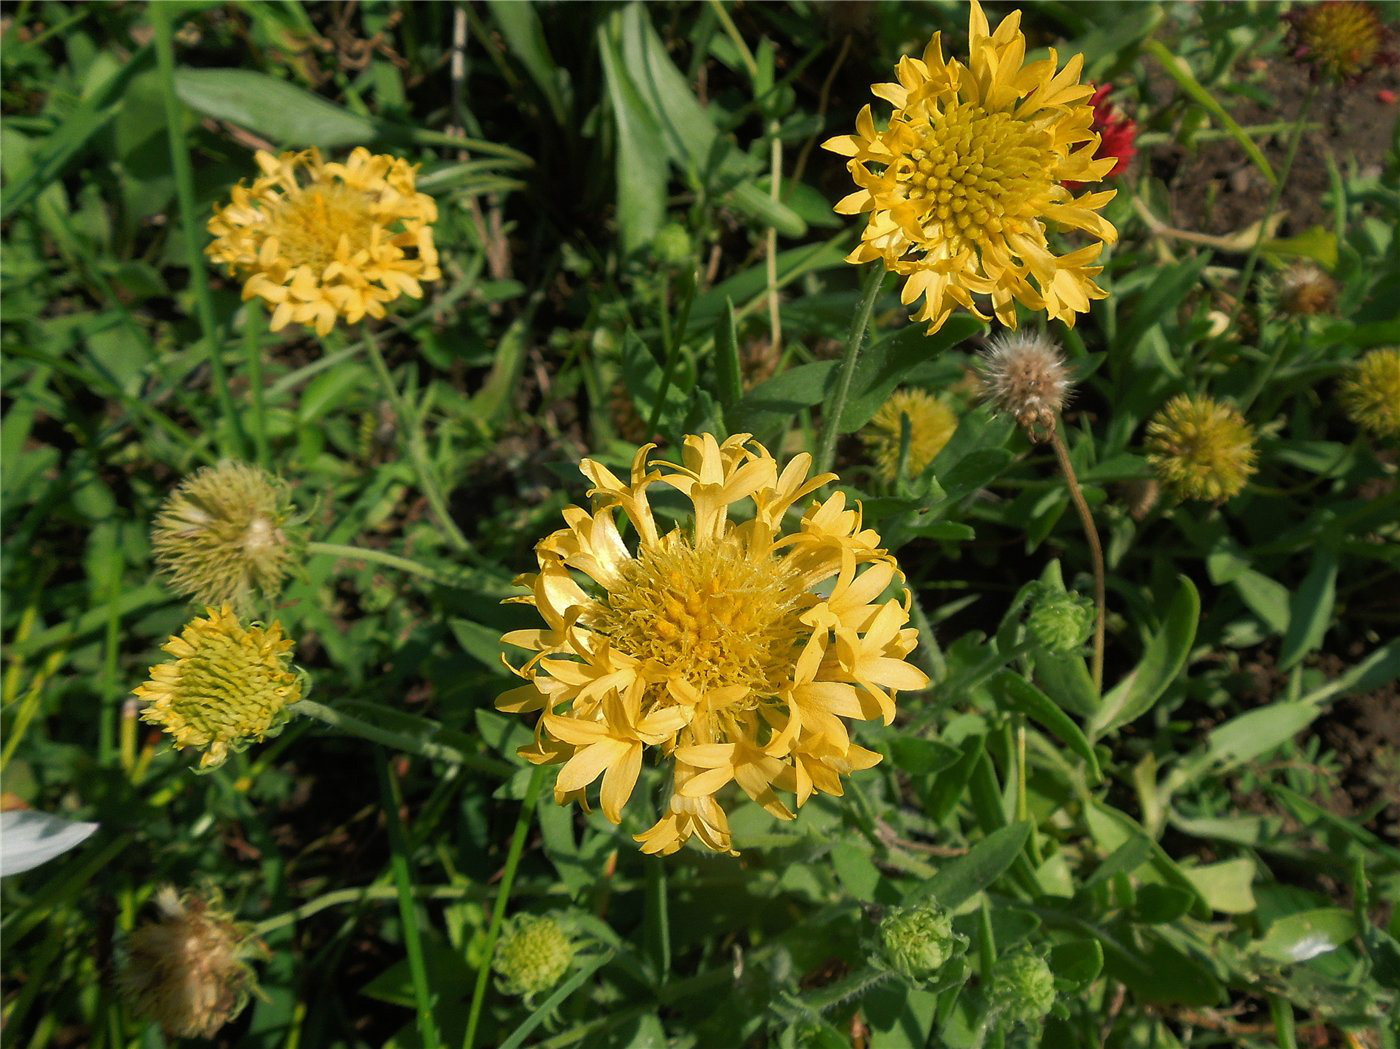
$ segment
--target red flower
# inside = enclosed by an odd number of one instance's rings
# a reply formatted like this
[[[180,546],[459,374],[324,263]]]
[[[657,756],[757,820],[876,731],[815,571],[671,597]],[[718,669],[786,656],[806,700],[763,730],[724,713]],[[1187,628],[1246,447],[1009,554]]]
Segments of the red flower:
[[[1095,113],[1092,129],[1102,137],[1094,158],[1115,157],[1118,161],[1105,177],[1115,176],[1124,171],[1136,153],[1135,144],[1137,127],[1134,121],[1121,115],[1108,97],[1113,90],[1111,84],[1104,84],[1096,89],[1090,100]],[[1083,183],[1065,182],[1066,187],[1075,192],[1082,188]]]

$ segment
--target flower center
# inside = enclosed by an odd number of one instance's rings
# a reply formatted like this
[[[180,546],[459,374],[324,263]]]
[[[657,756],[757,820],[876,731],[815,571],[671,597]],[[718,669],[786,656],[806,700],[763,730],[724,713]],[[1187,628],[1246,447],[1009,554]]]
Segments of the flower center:
[[[341,235],[348,237],[351,253],[369,246],[375,223],[366,194],[338,183],[310,185],[286,197],[276,211],[271,226],[279,240],[280,254],[295,266],[308,265],[318,277],[335,258]]]
[[[622,568],[623,581],[612,589],[596,613],[595,629],[608,636],[615,650],[644,662],[653,662],[703,692],[731,685],[745,685],[758,697],[774,695],[789,676],[806,629],[799,620],[803,592],[793,574],[778,557],[753,557],[732,533],[719,541],[697,548],[679,532],[673,532],[654,547],[645,548]],[[659,692],[665,686],[653,685],[649,691]]]
[[[989,113],[979,106],[957,105],[931,115],[920,144],[895,162],[895,176],[904,186],[907,199],[918,204],[917,219],[926,225],[936,223],[949,240],[976,241],[986,234],[1002,233],[1010,219],[1035,213],[1046,190],[1051,187],[1056,161],[1048,134],[1003,112]]]

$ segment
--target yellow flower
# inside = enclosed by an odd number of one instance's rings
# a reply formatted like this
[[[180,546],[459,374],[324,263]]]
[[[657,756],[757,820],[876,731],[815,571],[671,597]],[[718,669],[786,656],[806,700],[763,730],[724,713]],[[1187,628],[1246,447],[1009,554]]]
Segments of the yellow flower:
[[[258,467],[230,461],[201,469],[181,483],[168,497],[155,518],[151,539],[156,561],[177,592],[191,596],[198,604],[246,608],[255,590],[274,600],[300,547],[293,523],[293,509],[285,484]]]
[[[1093,159],[1101,138],[1093,130],[1092,85],[1078,83],[1084,56],[1075,54],[1060,72],[1054,48],[1046,60],[1024,65],[1026,41],[1019,29],[1020,11],[1012,12],[992,34],[978,1],[971,0],[969,64],[943,58],[937,32],[920,58],[902,56],[896,71],[899,82],[872,85],[873,94],[895,107],[886,131],[878,130],[869,105],[858,114],[855,135],[831,138],[823,147],[850,159],[847,166],[859,189],[835,205],[841,214],[870,213],[861,241],[846,261],[858,264],[879,259],[888,270],[907,277],[900,297],[906,305],[925,299],[915,318],[938,330],[958,304],[986,320],[973,296],[988,296],[1000,322],[1016,327],[1015,301],[1073,326],[1076,315],[1107,294],[1093,282],[1103,244],[1117,241],[1116,229],[1098,213],[1115,191],[1089,192],[1075,198],[1064,182],[1098,183],[1114,168],[1116,157]],[[1085,231],[1097,242],[1057,256],[1046,240],[1046,224]]]
[[[288,707],[302,698],[302,680],[290,667],[292,641],[282,637],[280,622],[267,627],[243,626],[226,605],[221,610],[207,609],[207,619],[193,619],[178,637],[172,637],[162,650],[176,658],[150,668],[150,679],[133,693],[148,702],[141,719],[161,726],[181,749],[191,745],[204,751],[199,762],[201,771],[221,765],[231,752],[243,751],[251,741],[277,734],[291,716]]]
[[[1236,407],[1202,396],[1182,395],[1175,396],[1149,423],[1147,429],[1148,460],[1164,485],[1182,498],[1222,502],[1236,495],[1255,471],[1254,432]]]
[[[169,1038],[210,1038],[242,1010],[256,986],[248,958],[265,953],[245,924],[236,922],[216,906],[192,893],[181,896],[167,885],[156,893],[160,919],[138,926],[130,936],[117,984],[136,1013],[157,1022]]]
[[[244,278],[243,300],[259,297],[273,307],[271,329],[276,332],[291,322],[312,325],[320,336],[328,334],[339,317],[353,324],[367,315],[382,319],[386,305],[402,295],[422,298],[420,282],[441,279],[431,226],[438,216],[433,199],[415,190],[415,167],[403,159],[356,148],[344,163],[323,163],[318,149],[274,155],[260,151],[255,158],[262,173],[249,184],[241,182],[231,190],[232,202],[218,209],[207,227],[215,238],[206,251],[211,259]]]
[[[844,719],[892,721],[896,691],[924,688],[926,676],[905,660],[918,643],[904,600],[881,597],[900,575],[896,563],[840,493],[809,505],[791,532],[783,524],[789,510],[834,477],[807,477],[812,457],[800,454],[781,471],[769,451],[743,434],[719,442],[707,434],[685,437],[682,463],[650,462],[651,444],[639,449],[626,482],[590,459],[580,469],[591,482],[592,513],[575,506],[564,511],[566,526],[536,545],[540,572],[519,578],[532,593],[512,600],[536,606],[545,626],[508,633],[503,641],[535,653],[516,673],[529,682],[500,696],[496,706],[511,713],[541,710],[535,744],[520,751],[532,763],[562,765],[555,783],[556,802],[587,801],[588,787],[601,776],[601,810],[616,824],[631,796],[648,748],[673,765],[672,782],[660,821],[637,838],[645,853],[672,853],[693,836],[714,851],[732,851],[727,816],[714,795],[731,781],[779,818],[795,818],[776,791],[794,792],[799,807],[815,792],[841,794],[840,776],[875,764],[880,756],[851,743]],[[689,522],[663,535],[651,509],[647,490],[656,484],[677,491],[694,506]],[[614,518],[620,510],[636,538],[630,549]]]
[[[922,473],[949,441],[957,427],[957,416],[945,402],[920,389],[896,390],[876,413],[862,435],[876,467],[876,476],[887,485],[895,482],[902,441],[902,419],[909,418],[910,440],[907,467],[907,476],[916,477]]]
[[[1400,437],[1400,348],[1389,347],[1372,350],[1363,356],[1354,369],[1342,382],[1339,391],[1341,400],[1348,416],[1359,426],[1378,437],[1395,439]]]

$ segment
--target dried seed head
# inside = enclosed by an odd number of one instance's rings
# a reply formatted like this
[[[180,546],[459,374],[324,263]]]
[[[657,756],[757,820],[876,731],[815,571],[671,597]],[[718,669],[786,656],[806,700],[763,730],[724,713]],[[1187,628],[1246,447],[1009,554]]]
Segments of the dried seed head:
[[[1315,265],[1304,263],[1290,267],[1276,278],[1276,298],[1278,310],[1290,316],[1312,316],[1334,312],[1339,288],[1335,281],[1325,272]]]
[[[997,412],[1010,414],[1033,439],[1041,439],[1055,430],[1057,417],[1067,403],[1072,387],[1070,372],[1056,343],[1047,336],[1016,332],[995,337],[982,353],[979,364],[985,398]]]
[[[264,954],[261,944],[252,937],[246,925],[236,922],[216,904],[192,893],[178,894],[173,887],[165,886],[156,895],[160,918],[137,927],[129,937],[124,963],[118,977],[118,986],[136,1012],[158,1023],[167,1037],[208,1038],[240,1013],[256,987],[249,959]]]
[[[275,598],[289,569],[299,555],[301,540],[286,484],[258,467],[226,460],[214,466],[203,468],[182,482],[165,501],[155,519],[151,538],[156,562],[168,578],[172,588],[203,605],[228,605],[247,612],[255,590],[270,600]]]

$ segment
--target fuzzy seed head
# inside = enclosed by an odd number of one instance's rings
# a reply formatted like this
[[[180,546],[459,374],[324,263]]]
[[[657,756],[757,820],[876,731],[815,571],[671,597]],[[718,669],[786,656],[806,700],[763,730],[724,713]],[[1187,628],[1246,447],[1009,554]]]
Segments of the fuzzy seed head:
[[[210,1038],[241,1011],[256,988],[249,959],[263,952],[244,924],[238,923],[212,903],[190,892],[182,896],[168,885],[157,892],[158,920],[138,926],[128,939],[125,962],[118,975],[118,986],[135,1012],[158,1023],[168,1038]]]
[[[193,619],[178,637],[172,637],[162,649],[175,658],[151,668],[150,679],[133,693],[148,703],[140,717],[170,733],[177,748],[192,746],[203,751],[198,770],[205,771],[223,763],[229,755],[280,731],[292,714],[288,708],[302,698],[302,679],[290,668],[292,641],[282,637],[280,622],[267,627],[243,626],[227,605],[220,610],[207,609],[207,619]]]
[[[880,923],[880,938],[885,957],[896,971],[909,978],[920,979],[931,977],[947,963],[965,941],[954,933],[951,916],[939,905],[933,902],[892,910]]]
[[[1205,500],[1221,503],[1236,495],[1255,471],[1256,450],[1253,430],[1236,407],[1207,397],[1182,395],[1175,396],[1149,423],[1147,429],[1148,460],[1162,484],[1180,498]]]
[[[1055,1004],[1054,977],[1046,961],[1029,949],[1023,948],[1001,957],[993,967],[988,994],[992,1010],[1008,1023],[1033,1025],[1039,1023]]]
[[[1295,316],[1312,316],[1330,313],[1335,310],[1338,292],[1338,285],[1328,274],[1315,265],[1304,263],[1290,267],[1277,278],[1276,291],[1278,309],[1286,315]]]
[[[1343,406],[1349,418],[1361,428],[1379,438],[1400,439],[1400,348],[1387,347],[1373,350],[1364,355],[1348,376],[1342,381],[1339,392]]]
[[[181,483],[169,496],[155,518],[151,539],[156,562],[174,589],[202,605],[228,605],[246,612],[256,591],[271,601],[280,591],[282,583],[302,544],[288,490],[283,482],[256,466],[229,461],[203,468]]]
[[[914,477],[920,476],[952,437],[958,422],[956,414],[944,401],[920,389],[896,390],[876,413],[861,435],[875,465],[877,477],[887,485],[894,484],[901,449],[903,418],[909,418],[910,440],[906,475]]]
[[[518,913],[504,923],[492,963],[502,993],[522,996],[528,999],[555,986],[567,971],[575,953],[574,945],[555,919],[545,916]]]
[[[1072,387],[1071,375],[1057,344],[1046,336],[1026,333],[1011,333],[996,337],[981,354],[980,367],[984,396],[995,411],[1011,415],[1032,437],[1039,431],[1047,433],[1054,431],[1057,417],[1067,403]]]

